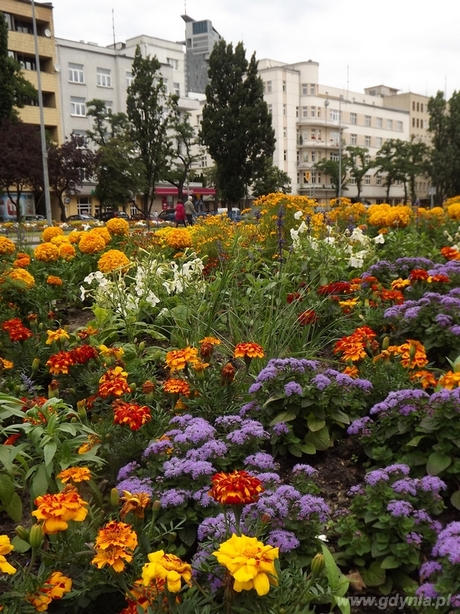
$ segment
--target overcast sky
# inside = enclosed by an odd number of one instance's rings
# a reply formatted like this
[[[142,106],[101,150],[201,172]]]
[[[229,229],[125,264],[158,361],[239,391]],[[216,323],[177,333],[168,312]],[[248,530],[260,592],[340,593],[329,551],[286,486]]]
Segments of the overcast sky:
[[[453,91],[460,89],[460,2],[456,0],[386,0],[382,3],[375,0],[185,0],[58,0],[54,0],[55,33],[58,38],[96,42],[102,46],[110,45],[115,37],[118,42],[143,34],[174,41],[184,41],[185,24],[181,17],[185,12],[195,20],[210,19],[213,26],[226,41],[234,44],[243,41],[248,57],[255,51],[257,59],[269,58],[289,63],[310,59],[319,62],[319,83],[359,92],[368,87],[382,84],[406,91],[432,96],[440,89],[450,97]]]

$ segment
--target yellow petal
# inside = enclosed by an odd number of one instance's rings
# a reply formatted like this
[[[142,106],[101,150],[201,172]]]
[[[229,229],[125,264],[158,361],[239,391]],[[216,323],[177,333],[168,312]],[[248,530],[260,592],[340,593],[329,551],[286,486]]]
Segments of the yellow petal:
[[[260,573],[254,578],[253,583],[254,587],[257,592],[258,596],[266,595],[269,591],[270,587],[270,583],[268,577],[265,573]]]

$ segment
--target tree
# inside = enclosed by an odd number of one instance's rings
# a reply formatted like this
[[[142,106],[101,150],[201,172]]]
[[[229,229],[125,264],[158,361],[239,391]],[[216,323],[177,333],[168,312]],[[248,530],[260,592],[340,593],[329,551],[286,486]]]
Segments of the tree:
[[[21,194],[26,191],[38,191],[43,189],[43,165],[41,143],[38,127],[19,122],[15,124],[9,119],[4,119],[0,124],[0,141],[4,153],[0,158],[0,185],[16,207],[17,222],[21,222],[22,216],[20,204]]]
[[[263,173],[254,181],[252,191],[252,196],[259,197],[272,193],[281,192],[287,194],[291,192],[291,179],[287,173],[271,163],[271,160],[267,159]]]
[[[375,162],[370,159],[369,152],[367,148],[356,146],[347,146],[346,149],[349,162],[349,171],[350,177],[354,179],[357,187],[357,200],[360,200],[364,176],[366,175],[369,170],[375,166]]]
[[[406,182],[406,176],[403,162],[404,156],[402,142],[398,139],[388,139],[377,152],[375,161],[375,165],[378,173],[384,174],[384,178],[383,182],[386,189],[386,200],[389,201],[389,195],[391,187],[396,181],[402,181]],[[405,182],[405,192],[407,190]]]
[[[61,221],[66,221],[66,215],[64,199],[64,195],[74,195],[80,192],[79,188],[83,185],[83,182],[92,179],[95,167],[97,156],[86,146],[84,137],[72,134],[69,140],[66,140],[61,146],[51,145],[48,150],[48,168],[50,189],[52,189],[58,200],[61,213]]]
[[[145,181],[143,189],[143,213],[148,219],[154,199],[156,183],[165,176],[168,160],[171,156],[171,143],[169,135],[173,114],[177,106],[177,96],[167,95],[166,88],[160,72],[161,65],[157,58],[148,56],[143,59],[139,45],[137,46],[132,67],[133,82],[128,88],[127,103],[127,113],[130,126],[129,131],[130,139],[135,145],[138,151],[138,157],[142,161],[144,168],[143,174]]]
[[[264,88],[262,79],[257,75],[257,64],[254,53],[249,63],[246,59],[244,46],[240,41],[234,50],[232,44],[226,44],[225,40],[220,40],[214,47],[209,60],[209,83],[206,88],[206,103],[204,107],[200,138],[207,147],[216,167],[216,182],[224,201],[230,206],[245,196],[247,190],[266,167],[267,159],[271,159],[275,148],[275,138],[270,114],[263,95]]]
[[[15,123],[20,119],[16,108],[22,108],[27,101],[32,100],[37,100],[37,92],[33,85],[22,75],[20,63],[8,56],[8,27],[3,13],[0,11],[0,81],[1,85],[0,108],[0,121],[4,119],[9,119]]]
[[[335,190],[336,196],[338,198],[340,193],[345,189],[348,181],[347,175],[350,165],[349,159],[347,155],[343,155],[342,154],[340,164],[338,160],[331,160],[323,159],[319,161],[314,165],[316,169],[321,171],[327,174]],[[339,191],[339,184],[341,188]]]
[[[182,114],[177,111],[171,122],[172,134],[172,148],[167,163],[167,169],[164,176],[165,180],[177,187],[179,200],[183,200],[184,194],[184,186],[187,180],[193,178],[193,174],[192,167],[201,156],[201,154],[194,153],[197,142],[194,128],[190,125],[190,113],[184,113]]]
[[[417,141],[415,136],[412,134],[410,141],[402,141],[400,145],[401,164],[405,177],[404,181],[405,189],[405,195],[407,201],[407,194],[406,185],[409,185],[410,200],[413,205],[417,200],[416,187],[416,178],[425,174],[427,159],[428,148],[425,143]]]
[[[87,104],[87,116],[93,117],[93,130],[87,131],[88,136],[93,142],[99,146],[105,145],[112,138],[125,134],[128,128],[128,122],[126,114],[121,112],[114,114],[106,107],[106,102],[100,99],[92,99]]]

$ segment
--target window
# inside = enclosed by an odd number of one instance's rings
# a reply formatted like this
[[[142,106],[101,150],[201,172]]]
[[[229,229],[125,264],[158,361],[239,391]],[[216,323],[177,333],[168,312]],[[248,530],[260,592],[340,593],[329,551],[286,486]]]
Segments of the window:
[[[317,159],[317,155],[315,150],[314,150],[312,151],[311,152],[311,162],[316,162]]]
[[[420,103],[420,110],[423,114],[424,108],[424,104],[422,103]]]
[[[268,112],[272,115],[273,104],[272,106],[272,104],[268,104],[267,106],[268,108]]]
[[[285,92],[286,92],[286,81],[283,80],[282,85],[282,91]]]
[[[103,87],[111,87],[111,72],[109,69],[97,68],[97,85]]]
[[[80,214],[87,214],[91,215],[91,198],[88,196],[79,195],[81,196],[77,196],[77,213]]]
[[[412,110],[415,111],[415,101],[413,101],[412,104]]]
[[[169,66],[171,66],[174,70],[178,70],[179,68],[179,60],[174,58],[167,58],[167,62]]]
[[[393,128],[393,121],[391,119],[387,119],[387,128],[388,130],[392,130]]]
[[[283,127],[283,138],[287,138],[287,128],[285,127]]]
[[[308,84],[302,84],[302,95],[308,95]]]
[[[339,131],[331,131],[330,136],[330,140],[332,141],[333,145],[338,146],[339,144],[340,139],[340,135]]]
[[[420,110],[420,106],[418,101],[416,104],[416,109],[418,113]]]
[[[305,129],[305,131],[303,131],[302,136],[303,141],[309,140],[308,139],[308,133]]]
[[[308,107],[302,107],[302,116],[303,118],[307,118],[308,116]]]
[[[86,116],[86,111],[85,98],[75,97],[71,97],[71,115],[78,116]]]
[[[83,65],[79,64],[69,63],[69,80],[70,82],[79,83],[84,83],[84,80]]]
[[[357,134],[350,134],[350,145],[357,145]]]
[[[339,162],[339,153],[335,152],[331,152],[330,155],[330,160]]]
[[[382,147],[383,141],[382,137],[376,137],[376,139],[375,144],[377,148],[378,148]]]
[[[283,116],[286,116],[287,109],[286,104],[283,104]]]
[[[113,113],[113,102],[111,101],[104,101],[105,103],[105,108],[108,113]]]
[[[313,129],[311,131],[311,139],[316,140],[316,131],[317,130]]]
[[[200,160],[200,167],[203,168],[207,167],[207,156],[205,155],[203,155]]]
[[[417,117],[416,122],[416,127],[419,128],[420,127],[419,124],[419,120]]]
[[[371,145],[371,136],[365,136],[364,139],[365,147],[370,147]]]
[[[310,87],[310,93],[311,95],[315,95],[316,93],[316,86],[315,84],[311,84]]]
[[[330,117],[331,121],[335,122],[339,122],[340,116],[339,110],[335,109],[331,109],[330,112]]]
[[[357,123],[357,114],[355,113],[350,113],[350,124],[356,125]]]
[[[416,118],[412,117],[412,127],[415,127],[415,119]]]
[[[272,82],[271,80],[266,82],[266,89],[267,93],[272,93]]]
[[[130,87],[132,85],[133,81],[133,75],[131,72],[127,71],[126,72],[126,83],[127,87]]]
[[[364,185],[370,185],[371,183],[371,175],[365,175],[364,180]]]
[[[168,86],[168,80],[167,78],[163,78],[162,81],[164,88],[165,93],[167,94],[169,93]]]
[[[402,132],[403,130],[403,122],[401,121],[397,121],[396,127],[397,131]],[[420,121],[423,122],[423,120]],[[420,126],[423,127],[423,126],[424,125]]]
[[[313,107],[313,105],[310,109],[310,114],[312,118],[315,117],[316,117],[316,107]]]
[[[378,128],[382,128],[383,126],[383,122],[382,118],[378,118],[380,117],[376,118],[376,127]]]
[[[299,108],[300,107],[296,106],[295,111],[295,117],[298,118],[299,116]]]
[[[376,185],[380,186],[381,184],[382,186],[382,178],[380,174],[377,174],[375,175],[376,179]]]
[[[283,160],[286,161],[287,161],[287,150],[284,150],[283,155]]]
[[[348,184],[351,185],[356,185],[356,178],[354,177],[350,177],[348,180]]]
[[[320,118],[321,116],[321,107],[317,107],[317,117]]]
[[[364,124],[366,127],[370,127],[371,125],[371,116],[365,115],[365,120]]]
[[[180,83],[178,83],[174,82],[173,84],[174,94],[178,96],[180,96]]]
[[[311,174],[311,183],[314,184],[320,184],[321,182],[321,173],[314,171],[312,171]]]

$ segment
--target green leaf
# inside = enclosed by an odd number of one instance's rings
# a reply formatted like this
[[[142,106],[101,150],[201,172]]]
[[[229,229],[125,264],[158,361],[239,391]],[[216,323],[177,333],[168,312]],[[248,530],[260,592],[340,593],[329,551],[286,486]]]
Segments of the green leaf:
[[[460,510],[460,490],[456,490],[451,496],[450,501],[453,506],[457,509]]]
[[[56,442],[52,441],[51,441],[44,446],[44,459],[45,465],[51,465],[52,463],[57,450],[57,446]]]
[[[316,453],[316,449],[314,445],[311,443],[306,442],[306,443],[300,445],[300,449],[301,449],[303,453],[313,455]]]
[[[5,505],[9,502],[14,493],[14,484],[12,480],[9,476],[0,473],[0,501]]]
[[[399,567],[400,563],[394,556],[390,555],[389,555],[382,561],[380,565],[382,569],[394,569]]]
[[[385,583],[386,577],[385,570],[382,569],[380,564],[378,561],[374,561],[367,569],[360,570],[361,575],[367,587],[379,586]]]
[[[418,446],[421,440],[425,438],[425,435],[419,435],[414,437],[405,445],[413,447]]]
[[[293,444],[294,445],[289,445],[288,448],[289,452],[294,456],[300,458],[302,455],[302,451],[301,446],[300,446]]]
[[[39,496],[43,495],[47,492],[48,488],[48,481],[46,469],[45,464],[40,464],[37,469],[32,480],[31,489],[31,499],[33,500]]]
[[[5,510],[9,517],[16,523],[20,522],[23,514],[23,508],[22,501],[18,494],[14,492],[8,505],[5,506]]]
[[[30,548],[30,544],[27,542],[23,540],[18,536],[16,536],[11,540],[11,544],[15,547],[14,548],[15,551],[21,554],[27,552]]]
[[[328,428],[325,426],[317,432],[309,432],[305,437],[305,443],[309,443],[314,445],[317,450],[323,451],[328,449],[331,445],[331,441]]]
[[[285,411],[280,413],[271,421],[269,425],[272,426],[279,423],[280,422],[288,422],[293,420],[297,417],[296,414],[295,414],[291,412]]]
[[[72,435],[73,436],[75,436],[77,431],[75,426],[73,424],[67,423],[62,423],[61,425],[60,423],[59,430],[65,432],[66,432]]]
[[[452,458],[448,456],[433,452],[429,457],[426,467],[428,475],[437,475],[446,469],[452,462]]]
[[[319,431],[320,430],[324,427],[326,423],[325,420],[322,420],[315,417],[311,417],[307,419],[307,425],[310,431],[315,432]]]

